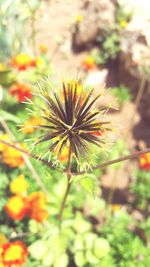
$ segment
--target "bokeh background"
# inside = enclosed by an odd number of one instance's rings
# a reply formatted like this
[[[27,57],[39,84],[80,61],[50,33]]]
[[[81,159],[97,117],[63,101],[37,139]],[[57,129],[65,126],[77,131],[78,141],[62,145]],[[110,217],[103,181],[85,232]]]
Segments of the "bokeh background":
[[[41,117],[35,112],[33,102],[39,86],[45,86],[50,94],[50,87],[58,92],[57,81],[63,79],[76,79],[83,80],[86,94],[92,86],[97,93],[104,91],[103,104],[116,108],[110,111],[111,120],[116,124],[116,139],[105,152],[98,149],[93,150],[93,154],[97,154],[96,158],[91,154],[90,164],[99,163],[125,155],[150,147],[150,88],[149,83],[150,61],[150,0],[144,0],[24,0],[0,0],[0,140],[8,143],[0,142],[0,267],[38,267],[42,266],[65,267],[149,267],[150,263],[150,217],[149,213],[150,193],[150,153],[144,154],[137,159],[120,163],[97,170],[92,173],[78,176],[73,181],[73,187],[69,195],[61,226],[57,216],[62,198],[65,191],[66,179],[65,173],[59,170],[52,169],[38,161],[27,156],[31,148],[28,138],[32,141],[40,135],[36,130],[36,126],[43,123]],[[61,166],[66,164],[68,153],[66,148],[59,159]],[[26,151],[25,153],[13,148],[10,144]],[[87,163],[82,162],[80,168],[84,169]],[[56,161],[57,152],[51,156]],[[38,157],[42,151],[37,151]]]

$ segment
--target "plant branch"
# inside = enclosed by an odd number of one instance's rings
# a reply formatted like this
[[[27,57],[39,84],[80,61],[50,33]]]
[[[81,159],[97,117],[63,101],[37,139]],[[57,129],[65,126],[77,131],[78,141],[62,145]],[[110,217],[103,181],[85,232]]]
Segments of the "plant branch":
[[[138,158],[140,155],[145,154],[150,152],[150,148],[149,148],[142,150],[129,155],[120,157],[113,160],[107,161],[101,164],[99,164],[92,168],[93,169],[89,171],[91,172],[93,170],[106,167],[106,166],[114,164],[119,162],[128,160],[136,158]],[[18,147],[7,142],[0,139],[0,143],[2,143],[11,147],[21,152],[26,154],[26,155],[38,160],[42,162],[46,165],[54,169],[56,169],[53,165],[53,164],[43,159],[42,159],[35,155],[31,154],[28,152]],[[70,171],[69,170],[69,174],[73,175],[84,174],[82,173],[87,173],[87,171],[83,171],[74,173],[70,173]],[[68,172],[67,168],[64,172]]]
[[[68,162],[66,171],[67,175],[67,185],[65,193],[61,204],[60,209],[58,216],[59,223],[60,221],[61,223],[63,213],[65,206],[65,205],[67,198],[68,195],[71,187],[71,177],[72,175],[70,170],[71,166],[71,156],[72,152],[71,151],[71,146],[69,149]]]
[[[150,148],[146,148],[148,149],[145,149],[141,151],[139,151],[129,155],[120,157],[113,160],[107,161],[101,164],[99,164],[92,168],[92,170],[90,170],[90,172],[97,169],[106,167],[106,166],[114,164],[119,162],[128,160],[136,158],[138,158],[140,155],[145,154],[150,152]],[[73,174],[77,175],[80,174],[87,173],[87,171],[80,171],[82,172],[72,173]]]
[[[5,141],[0,139],[0,143],[4,143],[3,144],[13,148],[28,156],[33,158],[42,162],[46,165],[50,167],[55,169],[55,168],[52,163],[49,162],[31,153],[30,153],[27,151],[21,148],[16,146],[16,145],[11,144]]]

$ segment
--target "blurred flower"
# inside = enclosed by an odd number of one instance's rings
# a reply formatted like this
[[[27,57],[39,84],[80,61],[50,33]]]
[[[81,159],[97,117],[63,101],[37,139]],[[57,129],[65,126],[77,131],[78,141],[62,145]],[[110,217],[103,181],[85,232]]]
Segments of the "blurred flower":
[[[29,212],[28,213],[29,217],[39,222],[42,222],[46,220],[48,216],[48,214],[45,208],[46,208],[46,197],[44,193],[42,192],[34,192],[30,194],[27,199],[29,208]]]
[[[4,141],[9,141],[9,135],[8,134],[4,134],[0,136],[0,139]],[[1,143],[0,144],[0,152],[1,152],[5,149],[7,149],[7,146],[5,144]]]
[[[25,175],[20,174],[22,175],[20,175],[10,182],[10,186],[9,187],[11,192],[15,194],[21,194],[25,192],[26,192],[27,188],[28,190],[29,185],[26,180],[24,176]]]
[[[15,95],[17,95],[18,101],[21,102],[26,100],[26,98],[31,99],[32,97],[31,90],[30,86],[29,86],[25,84],[18,83],[14,84],[13,86],[11,86],[9,91],[12,96]]]
[[[24,164],[24,160],[22,156],[21,152],[9,146],[5,147],[5,148],[2,152],[2,159],[5,164],[12,168],[19,167],[23,165]],[[20,147],[25,150],[26,148],[24,144],[19,144]],[[17,145],[16,143],[15,145]]]
[[[69,154],[69,150],[67,146],[65,146],[62,151],[60,157],[59,155],[59,160],[62,162],[66,162],[68,159]],[[54,152],[57,156],[59,153],[59,148],[58,146]]]
[[[145,154],[144,154],[140,156],[140,168],[147,171],[148,170],[150,170],[150,152]]]
[[[120,20],[120,27],[124,29],[125,28],[126,28],[128,24],[126,20],[122,20],[121,22]]]
[[[4,64],[0,63],[0,72],[3,71],[5,71],[7,68]]]
[[[76,14],[75,21],[77,23],[78,23],[82,22],[84,18],[83,15],[78,14],[77,16]]]
[[[41,43],[39,47],[39,48],[41,52],[41,53],[45,54],[47,52],[48,48],[44,43]]]
[[[38,67],[43,67],[44,65],[44,61],[42,57],[37,57],[35,60],[35,65]]]
[[[0,245],[0,267],[8,267],[8,265],[4,265],[2,262],[2,254],[3,250]]]
[[[37,126],[41,124],[42,123],[42,119],[38,117],[31,117],[23,126],[21,130],[22,132],[28,134],[29,132],[29,134],[34,132],[35,131],[35,127],[33,126]]]
[[[4,266],[13,267],[22,266],[25,262],[28,254],[27,249],[23,243],[22,241],[18,240],[19,241],[12,242],[8,242],[3,245],[2,248],[1,259],[3,265],[4,263]]]
[[[23,197],[18,195],[14,195],[16,196],[13,196],[9,198],[7,203],[4,208],[5,211],[11,219],[18,220],[22,220],[28,213],[28,204],[26,198]]]
[[[86,57],[85,57],[81,64],[84,69],[88,71],[88,70],[95,69],[96,69],[97,66],[95,60],[92,56],[88,56]]]
[[[6,237],[4,234],[0,233],[0,247],[7,242],[7,238]]]
[[[35,67],[35,65],[36,65],[34,61],[28,54],[23,53],[21,54],[20,54],[16,56],[13,58],[12,59],[12,66],[16,67],[17,69],[23,71],[21,70],[25,70],[30,67]]]
[[[111,209],[113,213],[117,213],[121,210],[122,206],[118,204],[112,204],[111,207]]]

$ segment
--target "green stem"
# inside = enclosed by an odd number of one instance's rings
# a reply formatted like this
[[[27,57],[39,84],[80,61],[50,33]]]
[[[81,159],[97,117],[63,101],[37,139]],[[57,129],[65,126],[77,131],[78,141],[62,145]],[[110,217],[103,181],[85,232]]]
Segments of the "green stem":
[[[72,176],[70,168],[71,166],[71,146],[69,149],[68,162],[66,171],[67,175],[67,185],[65,193],[63,199],[61,203],[60,209],[58,215],[58,219],[60,223],[62,220],[63,213],[65,206],[66,202],[71,186],[71,176]]]

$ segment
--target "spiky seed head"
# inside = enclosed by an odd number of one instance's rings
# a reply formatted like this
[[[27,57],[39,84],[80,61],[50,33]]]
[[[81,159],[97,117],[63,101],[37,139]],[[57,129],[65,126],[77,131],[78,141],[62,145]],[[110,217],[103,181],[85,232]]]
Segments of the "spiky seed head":
[[[69,80],[66,82],[62,81],[62,92],[59,97],[58,94],[52,90],[50,94],[44,88],[40,89],[40,97],[44,100],[45,104],[44,108],[41,108],[42,116],[45,120],[45,124],[38,126],[45,129],[46,133],[36,141],[35,145],[45,142],[49,141],[48,150],[53,151],[59,150],[57,156],[59,158],[63,150],[66,146],[70,149],[73,155],[78,159],[82,156],[89,152],[89,144],[93,144],[102,148],[105,144],[105,140],[104,136],[111,130],[111,122],[108,120],[104,120],[104,114],[108,108],[101,107],[95,108],[95,105],[98,101],[101,95],[93,96],[93,89],[88,93],[85,98],[84,88],[79,92],[78,88],[81,88],[81,84],[79,80]]]

